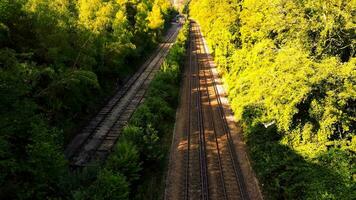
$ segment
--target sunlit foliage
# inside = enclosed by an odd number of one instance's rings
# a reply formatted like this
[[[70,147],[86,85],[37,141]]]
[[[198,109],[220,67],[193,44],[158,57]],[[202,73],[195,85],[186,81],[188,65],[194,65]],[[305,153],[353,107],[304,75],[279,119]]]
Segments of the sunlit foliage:
[[[154,4],[152,9],[152,13],[151,11],[148,16],[149,24],[148,23],[149,28],[154,29],[160,28],[164,24],[163,15],[162,17],[160,6],[159,8],[158,4]]]
[[[271,198],[303,199],[308,198],[317,199],[321,198],[332,199],[349,198],[345,195],[355,188],[355,175],[353,170],[355,166],[356,138],[355,134],[356,114],[356,40],[355,1],[351,0],[342,1],[338,0],[323,1],[307,0],[296,1],[290,0],[245,0],[239,1],[193,0],[190,7],[191,14],[200,24],[220,68],[236,118],[245,125],[245,135],[251,150],[255,154],[268,155],[269,158],[253,155],[257,172]],[[283,161],[265,152],[270,140],[275,149],[284,146],[290,148]],[[292,154],[300,155],[311,166],[303,166],[304,171],[282,170],[302,162],[302,159],[289,159]],[[280,135],[277,140],[270,134],[271,139],[264,144],[258,142],[260,137],[269,136],[262,131],[271,132],[270,128],[262,128],[263,124],[272,126],[275,135]],[[322,175],[312,176],[305,174],[317,172],[313,164],[322,166],[329,171]],[[328,182],[336,181],[335,176],[340,176],[340,181],[335,189]],[[340,171],[339,166],[333,164],[342,159],[344,170]],[[315,178],[322,183],[308,182],[309,177]],[[273,174],[279,174],[275,181],[268,179]],[[272,154],[284,154],[271,149]],[[281,169],[273,171],[276,165]]]

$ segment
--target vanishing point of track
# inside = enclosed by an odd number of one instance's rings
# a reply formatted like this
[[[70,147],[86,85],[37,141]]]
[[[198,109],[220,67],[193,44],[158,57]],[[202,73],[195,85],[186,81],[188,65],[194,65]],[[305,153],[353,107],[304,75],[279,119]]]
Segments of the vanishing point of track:
[[[142,66],[116,93],[83,130],[82,132],[77,135],[67,147],[65,151],[67,158],[69,158],[73,166],[85,166],[90,164],[91,162],[103,160],[109,153],[116,142],[122,129],[129,119],[136,108],[144,98],[145,92],[154,76],[154,72],[158,70],[174,41],[179,31],[179,28],[172,27],[166,35],[165,42],[160,44],[158,48]]]

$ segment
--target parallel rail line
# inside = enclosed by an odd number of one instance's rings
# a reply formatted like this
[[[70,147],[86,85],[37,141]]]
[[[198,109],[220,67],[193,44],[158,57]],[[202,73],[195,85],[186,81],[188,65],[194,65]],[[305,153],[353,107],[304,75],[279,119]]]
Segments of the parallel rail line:
[[[188,121],[186,129],[187,136],[187,152],[186,159],[185,178],[185,185],[184,196],[184,200],[188,200],[189,198],[189,190],[190,184],[189,185],[190,178],[189,180],[189,175],[190,167],[189,169],[190,159],[190,148],[191,143],[190,138],[190,130],[191,126],[190,125],[191,121],[190,116],[190,112],[188,115]],[[191,39],[191,33],[189,30],[189,46],[188,50],[189,58],[189,62],[188,67],[189,65],[189,71],[188,76],[189,74],[188,83],[188,88],[189,93],[188,98],[188,111],[192,110],[191,109],[191,101],[192,81],[192,72],[191,68],[192,62],[192,45],[193,41]]]
[[[206,153],[206,144],[205,137],[204,122],[203,115],[201,98],[202,98],[202,92],[200,81],[200,67],[197,56],[195,58],[197,66],[197,71],[198,71],[197,75],[198,87],[198,93],[197,91],[198,96],[197,101],[196,101],[198,109],[199,135],[199,143],[200,167],[201,171],[200,171],[202,183],[202,199],[207,200],[209,199],[209,192],[207,168]],[[196,36],[194,40],[198,39],[196,38]]]
[[[196,24],[193,21],[191,29],[189,51],[189,77],[188,84],[189,90],[188,109],[192,110],[196,109],[197,126],[199,137],[199,152],[200,198],[206,200],[210,198],[209,189],[209,179],[207,161],[206,157],[207,153],[206,147],[202,101],[202,93],[207,96],[208,102],[208,121],[212,122],[214,140],[217,152],[217,162],[221,184],[219,187],[223,194],[218,196],[226,200],[230,198],[237,199],[249,200],[249,198],[243,176],[237,158],[238,158],[234,149],[234,145],[220,96],[212,69],[211,65],[203,66],[207,63],[200,63],[198,56],[206,55],[208,58],[207,51],[200,30]],[[186,129],[187,135],[187,149],[185,157],[185,170],[184,193],[184,199],[187,200],[191,198],[190,193],[190,189],[193,183],[190,177],[193,172],[191,172],[191,166],[194,159],[193,155],[191,155],[192,137],[191,128],[192,118],[189,113],[188,122]],[[221,150],[219,146],[217,131],[217,125],[213,118],[213,113],[212,98],[216,97],[218,115],[222,123],[223,136],[226,137],[228,153],[228,158],[226,153],[223,165]],[[230,194],[228,194],[227,189],[232,184],[238,184],[238,191],[233,191],[230,189]],[[211,77],[211,83],[214,92],[210,93],[208,83],[208,77]],[[195,96],[191,95],[194,87],[197,91]],[[192,108],[192,99],[194,99],[195,108]],[[230,165],[232,166],[234,172],[228,171],[232,169],[226,169],[227,167],[231,168]],[[235,181],[231,182],[231,177],[227,176],[234,176]],[[205,90],[201,85],[200,80],[205,86]],[[201,46],[204,46],[204,52],[201,47]],[[194,54],[195,49],[195,54],[194,59],[192,58]],[[227,165],[225,160],[229,160]],[[215,96],[211,98],[210,94]],[[224,174],[225,170],[228,174]],[[227,182],[229,177],[230,182]]]
[[[203,76],[205,88],[206,96],[208,97],[209,113],[209,118],[212,123],[214,136],[215,139],[215,143],[217,151],[218,165],[219,169],[220,181],[221,181],[224,199],[227,200],[228,198],[227,192],[226,189],[224,174],[222,163],[221,155],[218,141],[217,136],[218,138],[217,134],[216,123],[213,118],[213,112],[211,100],[209,92],[208,81],[205,71],[204,69],[203,71]],[[201,40],[201,38],[198,43],[198,45],[202,46]],[[202,51],[199,47],[199,53],[202,54],[204,53]],[[198,30],[198,35],[201,35],[199,31]],[[205,69],[204,65],[202,68],[204,67]]]
[[[189,81],[188,79],[189,91],[188,108],[191,112],[192,105],[192,95],[193,87],[196,88],[196,93],[194,97],[195,103],[194,101],[195,106],[193,108],[197,111],[196,115],[197,119],[198,138],[199,150],[198,159],[199,157],[199,170],[200,192],[201,190],[200,197],[201,199],[208,200],[209,198],[208,179],[206,157],[206,149],[204,129],[204,123],[202,115],[201,100],[201,88],[200,84],[199,71],[200,71],[197,59],[197,55],[194,56],[194,61],[192,61],[193,48],[195,48],[196,53],[198,49],[193,46],[196,44],[196,37],[192,26],[191,28],[190,38],[189,55]],[[191,130],[192,126],[189,124],[192,122],[191,117],[191,113],[188,116],[188,122],[186,130],[187,134],[187,151],[185,167],[185,182],[184,199],[189,199],[190,197],[190,181],[192,181],[190,178],[190,170],[191,161],[193,161],[192,156],[190,152],[192,151],[191,147],[192,139],[191,134]]]
[[[235,175],[236,181],[238,183],[240,194],[240,198],[244,200],[248,200],[249,199],[246,188],[244,179],[240,168],[237,160],[237,155],[235,151],[230,129],[228,126],[228,124],[225,113],[223,109],[223,105],[221,101],[221,97],[219,92],[218,91],[217,86],[212,70],[211,66],[209,66],[209,73],[212,78],[212,83],[217,102],[218,102],[218,107],[220,119],[222,119],[223,123],[224,132],[228,142],[228,146],[230,158],[231,160]],[[198,28],[199,35],[201,35],[200,29]],[[207,53],[207,49],[205,49],[206,54]]]
[[[76,136],[73,140],[67,147],[65,151],[66,156],[72,161],[72,165],[77,166],[84,166],[94,160],[94,156],[101,158],[105,158],[112,148],[119,136],[119,133],[121,129],[130,117],[133,111],[142,100],[145,93],[145,87],[147,87],[148,83],[153,77],[153,73],[162,62],[177,34],[179,30],[171,29],[165,43],[160,44],[158,48],[141,67],[124,85],[90,122],[88,126],[84,128],[82,132]],[[140,79],[142,79],[138,86],[136,82]],[[112,125],[105,127],[105,123]],[[131,94],[131,97],[127,97],[127,94]],[[127,99],[127,102],[121,102]]]

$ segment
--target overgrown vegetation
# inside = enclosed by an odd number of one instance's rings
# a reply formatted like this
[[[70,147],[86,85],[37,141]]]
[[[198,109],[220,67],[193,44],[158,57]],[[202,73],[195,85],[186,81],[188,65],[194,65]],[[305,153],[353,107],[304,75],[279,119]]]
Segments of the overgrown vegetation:
[[[125,127],[113,152],[109,157],[103,168],[98,171],[97,177],[90,181],[90,177],[88,177],[86,182],[92,182],[89,187],[84,184],[76,195],[77,199],[88,199],[94,196],[100,199],[150,199],[154,200],[163,198],[164,184],[164,176],[173,127],[175,120],[175,112],[178,102],[180,74],[183,58],[185,56],[186,44],[189,28],[188,22],[183,28],[179,34],[176,42],[171,49],[160,70],[156,75],[150,85],[144,101],[135,112],[130,120],[129,124]],[[107,188],[102,191],[98,188]],[[83,172],[85,174],[88,169]]]
[[[67,163],[62,153],[63,144],[70,140],[79,122],[93,111],[104,97],[108,96],[118,82],[120,82],[140,64],[134,60],[139,60],[153,48],[168,25],[175,12],[172,8],[170,2],[165,0],[138,0],[134,1],[118,0],[0,0],[0,172],[0,199],[24,199],[79,198],[83,192],[76,191],[81,180],[95,179],[97,183],[87,189],[91,193],[84,193],[95,199],[107,199],[118,194],[123,198],[129,195],[122,192],[129,189],[128,181],[136,178],[118,174],[113,177],[111,169],[101,171],[97,179],[92,177],[89,172],[73,178],[68,173]],[[128,145],[118,147],[119,151],[131,150]],[[100,188],[106,184],[108,188]]]
[[[290,0],[243,0],[239,1],[193,0],[190,7],[191,14],[200,24],[221,71],[236,118],[243,124],[245,136],[256,173],[259,177],[267,199],[353,199],[356,195],[356,165],[356,137],[355,133],[356,115],[356,93],[355,22],[355,2],[351,0],[340,1],[336,0],[325,1],[305,0],[296,1]]]

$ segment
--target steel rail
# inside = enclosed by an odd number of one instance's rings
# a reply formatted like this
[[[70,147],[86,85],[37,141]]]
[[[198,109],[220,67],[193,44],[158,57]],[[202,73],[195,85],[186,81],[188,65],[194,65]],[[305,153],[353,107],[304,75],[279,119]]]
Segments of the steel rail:
[[[217,133],[216,124],[213,118],[213,112],[210,95],[209,93],[208,80],[204,69],[203,71],[203,75],[205,82],[205,87],[208,99],[209,109],[209,118],[212,123],[215,141],[216,146],[217,150],[218,161],[218,165],[220,172],[220,178],[222,185],[223,192],[224,198],[226,200],[228,199],[225,182],[223,168],[221,158],[221,156],[219,144],[217,138]],[[203,45],[200,41],[201,41],[201,34],[199,34],[199,38],[200,40],[198,43],[199,45]],[[202,51],[199,47],[199,53],[202,54],[204,53]],[[200,33],[199,31],[198,33]]]
[[[168,42],[171,43],[175,35],[177,34],[178,30],[174,30],[169,33],[168,38],[165,43],[159,45],[159,48],[149,58],[143,65],[127,82],[122,89],[118,91],[110,101],[101,110],[94,118],[99,118],[98,122],[94,123],[90,123],[85,129],[89,129],[89,134],[87,134],[85,139],[81,140],[80,145],[77,145],[76,149],[71,151],[68,156],[71,159],[80,154],[80,151],[90,140],[103,123],[112,112],[115,107],[117,106],[120,101],[131,88],[136,81],[140,78],[142,74],[146,72],[148,65],[149,67],[158,55],[159,57],[157,64],[162,60],[163,55],[165,55],[169,48],[164,48]],[[145,81],[146,81],[150,74],[154,71],[155,67],[152,67],[148,74],[142,82],[142,83],[138,89],[139,90]],[[106,132],[110,132],[110,130],[116,123],[114,123],[111,128]],[[95,152],[100,145],[99,144],[95,150]],[[94,126],[91,128],[89,127]]]
[[[199,153],[200,167],[201,187],[201,199],[206,200],[210,199],[209,198],[208,176],[207,172],[206,151],[205,135],[204,128],[204,123],[202,107],[201,98],[201,94],[200,73],[200,68],[198,63],[197,56],[195,56],[195,61],[197,68],[197,89],[198,87],[196,102],[196,106],[198,110],[197,115],[198,122],[199,138]],[[194,31],[194,38],[195,44],[197,39],[196,35],[197,31]]]
[[[238,184],[240,190],[241,198],[244,200],[249,200],[249,196],[248,196],[244,179],[242,172],[237,160],[234,158],[238,158],[235,149],[234,151],[234,146],[232,138],[230,129],[228,125],[228,124],[221,100],[221,96],[219,92],[218,91],[217,86],[212,70],[212,68],[209,62],[209,70],[212,76],[213,83],[212,83],[218,104],[219,115],[220,117],[223,121],[223,126],[225,134],[227,138],[230,157],[230,158],[232,162],[235,174],[236,180]],[[204,45],[205,51],[205,52],[208,56],[206,47]],[[200,29],[198,27],[198,30],[201,36],[201,34]]]
[[[185,185],[184,196],[184,200],[189,200],[189,177],[189,173],[190,167],[189,169],[190,161],[190,147],[191,143],[190,138],[191,118],[190,113],[191,109],[192,87],[191,79],[193,78],[192,73],[192,68],[191,70],[192,62],[192,50],[193,40],[191,40],[191,33],[189,30],[189,50],[188,48],[189,56],[189,63],[188,80],[188,84],[189,88],[188,93],[189,91],[188,102],[188,112],[189,110],[188,119],[188,124],[186,129],[187,137],[187,157],[185,173]],[[190,29],[192,28],[191,26]]]

